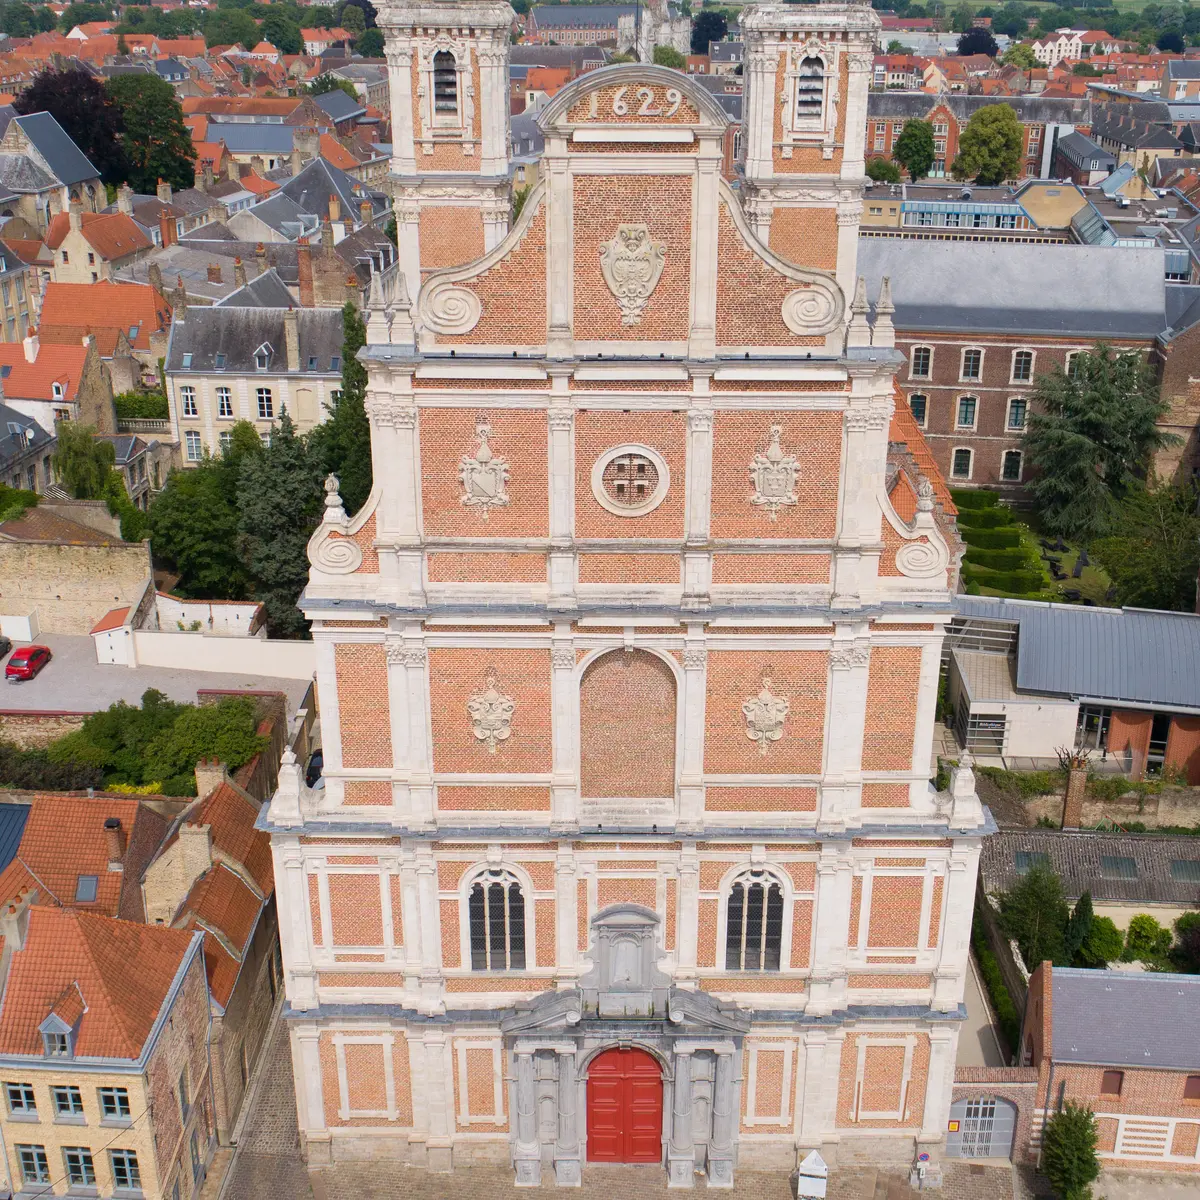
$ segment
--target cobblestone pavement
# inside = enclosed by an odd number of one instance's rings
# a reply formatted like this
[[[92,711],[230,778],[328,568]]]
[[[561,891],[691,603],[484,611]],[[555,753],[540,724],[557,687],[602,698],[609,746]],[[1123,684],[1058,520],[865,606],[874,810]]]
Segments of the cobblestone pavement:
[[[345,1163],[308,1173],[300,1155],[287,1027],[278,1020],[262,1065],[263,1072],[220,1200],[456,1200],[528,1200],[530,1189],[516,1189],[510,1169],[475,1165],[448,1175],[433,1174],[392,1161]],[[1007,1167],[946,1163],[943,1191],[915,1193],[902,1181],[867,1168],[831,1171],[827,1200],[916,1200],[920,1196],[957,1200],[1013,1200],[1012,1172]],[[571,1194],[579,1200],[666,1200],[669,1194],[664,1173],[658,1167],[602,1167],[589,1164],[584,1173],[583,1186]],[[794,1200],[788,1174],[738,1171],[735,1189],[720,1194],[730,1200]],[[541,1191],[555,1190],[551,1177],[546,1179]]]

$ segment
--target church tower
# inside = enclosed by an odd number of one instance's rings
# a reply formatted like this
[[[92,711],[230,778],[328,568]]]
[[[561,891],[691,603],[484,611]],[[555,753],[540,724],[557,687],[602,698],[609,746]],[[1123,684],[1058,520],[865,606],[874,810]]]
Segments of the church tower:
[[[742,25],[745,47],[744,154],[745,210],[759,236],[786,260],[835,271],[842,290],[853,294],[864,171],[866,107],[879,19],[868,5],[818,3],[757,5],[745,12]]]
[[[476,260],[498,243],[508,230],[510,211],[508,166],[509,150],[508,48],[513,14],[509,4],[492,0],[441,0],[423,4],[402,0],[379,5],[378,24],[385,34],[390,87],[393,145],[391,176],[401,266],[410,295],[417,295],[423,273]]]

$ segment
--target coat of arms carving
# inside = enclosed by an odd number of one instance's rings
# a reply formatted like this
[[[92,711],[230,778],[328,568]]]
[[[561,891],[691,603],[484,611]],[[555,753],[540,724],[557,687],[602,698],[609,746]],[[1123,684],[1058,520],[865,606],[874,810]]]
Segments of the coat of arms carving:
[[[479,741],[486,743],[489,753],[495,754],[498,744],[509,739],[511,735],[511,722],[515,707],[515,700],[497,690],[495,674],[488,674],[485,690],[470,697],[467,707],[472,723],[474,735]]]
[[[743,702],[742,709],[746,722],[746,735],[758,744],[760,752],[765,758],[769,744],[782,739],[784,723],[790,709],[789,699],[774,695],[771,690],[771,679],[764,677],[759,693]]]
[[[600,246],[601,268],[605,282],[616,298],[622,314],[622,326],[632,326],[640,323],[647,304],[661,277],[665,259],[665,243],[653,240],[645,224],[625,224],[618,227],[615,237]]]
[[[781,445],[782,426],[772,425],[770,429],[770,440],[766,452],[756,453],[749,469],[750,478],[754,491],[750,498],[751,504],[765,508],[773,522],[780,508],[797,505],[796,485],[801,471],[795,456],[785,453]]]
[[[476,435],[479,440],[479,446],[474,456],[464,455],[460,461],[459,475],[464,491],[461,503],[468,506],[478,507],[483,518],[487,519],[491,507],[505,506],[510,502],[506,489],[509,473],[507,459],[493,453],[489,443],[491,428],[485,421],[479,421],[476,426]]]

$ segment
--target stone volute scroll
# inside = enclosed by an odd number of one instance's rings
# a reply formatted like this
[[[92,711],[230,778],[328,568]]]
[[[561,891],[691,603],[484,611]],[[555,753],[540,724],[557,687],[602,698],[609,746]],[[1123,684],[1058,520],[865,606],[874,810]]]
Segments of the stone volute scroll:
[[[512,732],[511,724],[515,708],[514,699],[498,690],[495,673],[489,673],[486,679],[486,686],[484,690],[470,697],[467,706],[475,738],[485,744],[489,753],[495,754],[499,744],[510,739]]]
[[[786,718],[790,709],[790,701],[773,693],[771,680],[764,675],[760,691],[756,695],[745,700],[741,707],[745,719],[747,737],[756,742],[763,757],[767,755],[769,745],[782,738]]]
[[[325,494],[323,519],[308,542],[307,553],[310,563],[316,570],[329,574],[350,574],[362,566],[363,556],[360,546],[349,537],[350,522],[341,501],[337,475],[329,474],[324,483]]]
[[[935,499],[933,486],[923,474],[917,476],[916,493],[916,511],[911,525],[902,522],[890,504],[885,501],[883,508],[884,516],[904,541],[895,554],[896,567],[902,576],[915,580],[938,579],[950,566],[950,549],[937,523],[934,513]]]
[[[622,326],[633,326],[640,323],[649,300],[661,277],[665,261],[665,243],[653,239],[647,226],[643,224],[623,224],[618,226],[615,236],[600,247],[601,271],[606,284],[616,299],[622,314]]]
[[[509,477],[509,466],[505,458],[494,453],[490,445],[491,427],[486,421],[481,420],[476,425],[476,434],[479,444],[474,455],[465,455],[460,459],[459,476],[463,488],[462,505],[476,508],[486,521],[491,507],[501,507],[510,503],[506,488]]]

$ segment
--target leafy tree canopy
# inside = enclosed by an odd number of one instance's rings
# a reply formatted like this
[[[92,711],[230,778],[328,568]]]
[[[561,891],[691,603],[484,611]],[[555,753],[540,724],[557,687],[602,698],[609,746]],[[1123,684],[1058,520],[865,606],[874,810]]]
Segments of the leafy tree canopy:
[[[283,54],[294,55],[303,53],[304,46],[299,24],[294,20],[289,18],[283,11],[272,6],[259,27],[260,38],[267,41]]]
[[[962,56],[978,54],[983,54],[993,58],[999,53],[999,48],[995,38],[988,29],[980,28],[969,28],[958,37],[957,48],[957,53]]]
[[[353,27],[346,22],[355,20],[352,14],[349,18],[346,13],[351,9],[358,9],[363,15],[365,22],[364,28],[372,29],[377,27],[377,12],[370,0],[346,0],[339,12],[339,24],[348,30]]]
[[[728,22],[725,14],[719,10],[706,7],[694,18],[691,34],[691,50],[693,54],[708,55],[711,42],[724,40],[728,31]]]
[[[123,142],[129,166],[128,182],[137,193],[154,194],[159,180],[163,180],[179,191],[194,185],[193,146],[189,132],[183,121],[182,107],[171,85],[156,75],[142,74],[123,74],[108,81],[107,90],[121,114],[124,128]]]
[[[354,50],[365,58],[380,58],[384,56],[385,48],[385,43],[382,31],[375,29],[365,30],[355,43]]]
[[[1186,42],[1180,31],[1176,29],[1166,29],[1158,37],[1155,44],[1160,51],[1171,53],[1183,53],[1186,48]]]
[[[161,731],[146,747],[142,782],[176,780],[187,781],[190,775],[194,792],[194,765],[203,758],[216,759],[234,770],[266,747],[267,739],[258,733],[253,702],[247,698],[229,697],[214,705],[184,706],[170,727]]]
[[[901,172],[894,162],[882,157],[876,157],[868,160],[866,167],[866,173],[869,178],[877,182],[892,184],[897,184],[901,182]]]
[[[953,177],[960,180],[972,179],[983,185],[996,185],[1019,174],[1023,147],[1023,131],[1015,110],[1008,104],[998,103],[980,108],[971,117],[960,138],[958,155],[952,166]]]
[[[889,41],[886,52],[889,54],[902,54],[907,53],[907,47],[901,42],[895,39]]]
[[[61,484],[77,499],[96,499],[102,497],[111,470],[115,462],[115,451],[111,442],[96,439],[94,427],[81,425],[75,422],[66,421],[56,424],[57,445],[52,457],[53,468]]]
[[[234,9],[219,8],[210,11],[205,18],[203,28],[206,44],[209,48],[219,45],[241,45],[250,50],[258,41],[258,26],[248,12]]]
[[[1102,968],[1121,957],[1124,946],[1124,937],[1110,917],[1093,917],[1090,929],[1076,957],[1075,965],[1093,968]]]
[[[1156,426],[1167,407],[1161,399],[1153,372],[1137,352],[1117,353],[1101,342],[1091,352],[1076,354],[1070,376],[1057,367],[1050,373],[1038,376],[1031,399],[1027,434],[1024,440],[1028,462],[1035,475],[1029,487],[1047,530],[1086,543],[1111,531],[1119,503],[1140,483],[1149,455],[1172,440]]]
[[[911,120],[906,122],[900,135],[893,146],[892,157],[905,168],[913,181],[927,176],[932,168],[935,156],[933,129],[931,122],[920,120]]]
[[[1069,913],[1059,877],[1045,865],[1035,865],[1014,888],[1001,897],[1000,922],[1005,932],[1017,942],[1027,968],[1031,971],[1046,959],[1065,966],[1065,934]]]
[[[1050,1182],[1059,1200],[1090,1200],[1092,1183],[1100,1174],[1100,1165],[1096,1152],[1098,1133],[1094,1115],[1091,1110],[1068,1101],[1061,1110],[1051,1116],[1043,1131],[1041,1169]]]
[[[122,112],[111,98],[102,81],[77,66],[62,70],[48,69],[39,73],[12,104],[19,114],[43,111],[49,112],[99,172],[101,180],[107,184],[119,184],[126,180],[128,165],[121,136],[124,131]]]
[[[112,11],[107,5],[96,3],[73,3],[67,7],[59,19],[58,25],[62,32],[67,33],[77,25],[93,22],[106,21],[112,19]]]
[[[337,78],[330,74],[326,73],[316,77],[308,87],[309,94],[314,95],[326,94],[335,90],[341,90],[353,98],[357,99],[357,94],[353,85],[347,80]]]
[[[1034,69],[1039,65],[1030,45],[1023,43],[1014,43],[1004,54],[1001,61],[1005,64],[1016,66],[1023,70]]]
[[[658,65],[682,71],[686,68],[687,58],[680,52],[669,46],[655,46],[653,53],[653,62]]]
[[[974,16],[972,7],[963,0],[952,12],[950,20],[950,30],[957,33],[964,33],[971,29]]]
[[[353,34],[360,34],[366,30],[366,23],[365,16],[362,10],[348,4],[344,9],[342,14],[341,27]]]

